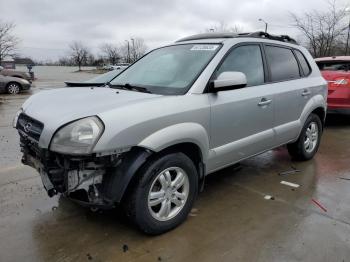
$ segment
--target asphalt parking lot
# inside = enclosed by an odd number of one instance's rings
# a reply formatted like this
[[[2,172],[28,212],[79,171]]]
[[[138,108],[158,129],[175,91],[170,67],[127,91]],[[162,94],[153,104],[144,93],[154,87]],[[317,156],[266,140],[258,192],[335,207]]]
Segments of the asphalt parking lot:
[[[20,164],[19,137],[11,125],[13,116],[27,97],[36,90],[15,96],[0,95],[0,261],[350,261],[350,116],[338,115],[329,115],[319,151],[314,159],[308,162],[292,162],[285,148],[280,148],[242,162],[240,168],[231,167],[209,176],[206,183],[204,192],[200,194],[190,215],[186,222],[178,228],[161,236],[153,237],[145,236],[134,228],[117,210],[94,213],[76,205],[61,196],[49,198],[43,188],[38,174],[31,168]],[[282,180],[300,185],[297,189],[281,183]],[[279,172],[294,170],[293,168],[301,171],[283,175]],[[263,198],[267,195],[273,196],[273,200]]]

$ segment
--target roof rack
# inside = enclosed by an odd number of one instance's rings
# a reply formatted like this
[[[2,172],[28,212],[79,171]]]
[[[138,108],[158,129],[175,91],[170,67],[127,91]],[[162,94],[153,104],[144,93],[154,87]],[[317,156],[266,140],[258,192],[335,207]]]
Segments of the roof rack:
[[[258,38],[262,38],[279,41],[295,44],[299,44],[295,40],[287,35],[272,35],[264,32],[258,31],[259,32],[245,33],[214,33],[216,32],[199,34],[183,38],[176,41],[177,42],[181,42],[195,40],[205,39],[224,38],[230,38],[247,37]]]

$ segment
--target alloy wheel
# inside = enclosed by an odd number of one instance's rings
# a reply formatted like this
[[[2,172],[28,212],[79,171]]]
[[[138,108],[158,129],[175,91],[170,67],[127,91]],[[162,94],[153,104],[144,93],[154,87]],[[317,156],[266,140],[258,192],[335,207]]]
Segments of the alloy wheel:
[[[20,90],[20,89],[19,85],[14,83],[12,83],[8,86],[7,90],[8,88],[8,93],[11,94],[18,94]]]
[[[306,151],[306,152],[310,153],[314,151],[316,147],[318,142],[319,132],[317,123],[313,122],[311,122],[307,128],[306,130],[304,142],[304,147]]]
[[[153,181],[148,195],[148,206],[150,213],[152,217],[159,221],[167,221],[175,217],[182,210],[186,203],[189,193],[190,184],[189,183],[189,179],[187,173],[182,169],[178,167],[171,167],[166,169],[159,173]]]

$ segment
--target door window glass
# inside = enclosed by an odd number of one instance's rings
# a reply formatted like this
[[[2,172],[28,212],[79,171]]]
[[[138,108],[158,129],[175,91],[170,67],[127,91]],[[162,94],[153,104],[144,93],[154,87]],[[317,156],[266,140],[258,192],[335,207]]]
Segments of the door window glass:
[[[272,82],[276,81],[280,81],[298,78],[300,77],[299,67],[295,57],[290,49],[281,47],[271,46],[266,46],[266,53],[268,62],[270,67],[271,75],[271,80]]]
[[[226,57],[224,61],[219,68],[216,74],[217,77],[220,73],[230,71],[241,72],[245,74],[247,79],[247,86],[259,85],[264,83],[264,71],[263,62],[259,45],[243,45],[245,46],[240,46],[232,50],[230,54]]]

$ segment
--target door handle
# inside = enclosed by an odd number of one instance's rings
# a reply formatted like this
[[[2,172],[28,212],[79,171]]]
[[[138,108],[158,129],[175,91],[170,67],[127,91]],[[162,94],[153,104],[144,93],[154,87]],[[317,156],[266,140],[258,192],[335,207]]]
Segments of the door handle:
[[[311,94],[311,92],[310,91],[305,89],[304,91],[303,89],[302,96],[307,96]]]
[[[259,101],[258,106],[265,106],[271,104],[272,100],[270,99],[262,98],[260,102]]]

